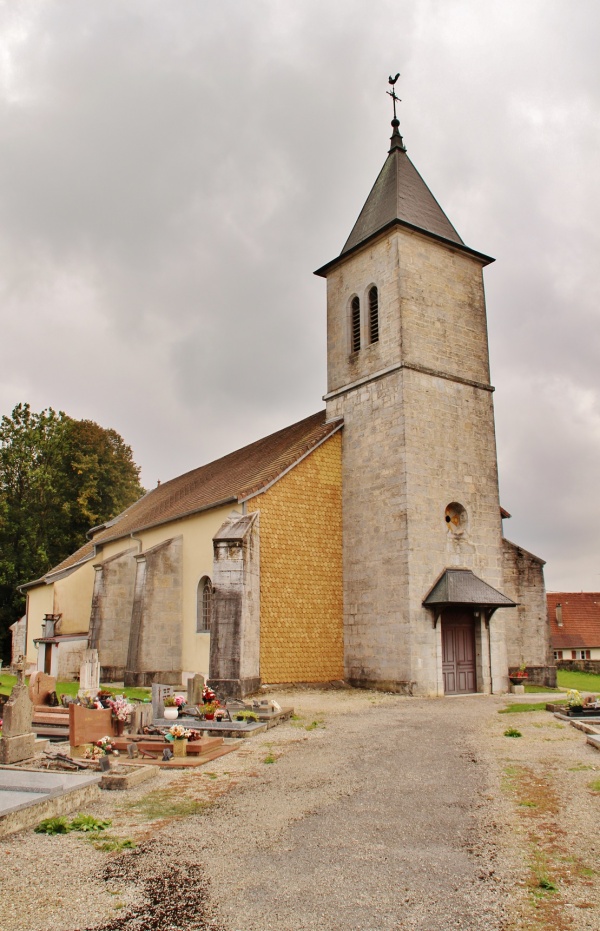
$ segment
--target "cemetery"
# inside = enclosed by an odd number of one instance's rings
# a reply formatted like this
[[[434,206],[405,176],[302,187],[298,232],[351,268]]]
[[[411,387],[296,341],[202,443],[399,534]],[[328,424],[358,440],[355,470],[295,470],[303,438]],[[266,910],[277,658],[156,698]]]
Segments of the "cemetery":
[[[26,683],[24,656],[16,664],[17,680],[3,709],[2,734],[0,738],[0,836],[28,827],[43,818],[60,815],[97,798],[99,790],[128,790],[153,777],[159,769],[193,770],[236,750],[242,738],[251,738],[290,718],[294,709],[268,700],[249,702],[237,701],[221,703],[199,674],[188,680],[186,689],[163,684],[153,684],[151,701],[129,702],[125,696],[100,688],[100,666],[96,649],[83,653],[77,697],[56,696],[56,678],[41,672],[33,673]]]

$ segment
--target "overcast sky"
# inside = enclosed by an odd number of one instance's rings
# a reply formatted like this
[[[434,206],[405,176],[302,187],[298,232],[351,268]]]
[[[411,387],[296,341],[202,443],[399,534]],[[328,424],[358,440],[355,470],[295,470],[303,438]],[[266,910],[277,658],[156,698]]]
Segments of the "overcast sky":
[[[71,0],[34,2],[0,2],[0,414],[27,400],[36,411],[48,406],[117,429],[131,446],[148,488],[322,409],[326,381],[324,281],[311,272],[338,254],[387,154],[391,116],[386,77],[399,71],[401,129],[410,157],[468,246],[497,258],[485,273],[503,507],[514,515],[505,526],[507,537],[545,558],[548,589],[600,590],[600,326],[600,54],[600,4],[595,0],[301,0]]]

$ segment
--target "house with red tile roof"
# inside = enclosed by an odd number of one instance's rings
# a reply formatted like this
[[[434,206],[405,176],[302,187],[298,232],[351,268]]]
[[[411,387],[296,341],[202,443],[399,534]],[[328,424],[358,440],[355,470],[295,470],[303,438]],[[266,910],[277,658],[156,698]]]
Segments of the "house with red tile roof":
[[[578,592],[547,592],[548,618],[552,648],[555,661],[573,661],[600,660],[600,593]]]
[[[327,281],[327,382],[325,410],[155,488],[113,520],[91,529],[81,549],[27,587],[28,659],[47,671],[74,674],[85,645],[98,649],[103,680],[124,680],[127,684],[178,683],[196,672],[203,673],[221,695],[247,695],[264,682],[321,682],[344,678],[353,685],[423,695],[493,693],[507,690],[509,668],[525,663],[532,679],[554,685],[542,560],[504,538],[499,497],[492,386],[490,380],[483,270],[494,259],[466,245],[411,162],[394,115],[390,151],[341,253],[315,273]]]

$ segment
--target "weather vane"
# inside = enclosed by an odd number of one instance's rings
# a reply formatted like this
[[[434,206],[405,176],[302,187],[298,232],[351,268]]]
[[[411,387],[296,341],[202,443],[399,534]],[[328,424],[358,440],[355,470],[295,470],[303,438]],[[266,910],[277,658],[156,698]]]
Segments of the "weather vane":
[[[392,86],[392,91],[388,90],[386,93],[392,97],[393,102],[393,106],[394,120],[397,121],[396,106],[396,101],[401,102],[401,99],[396,95],[394,86],[400,76],[400,73],[397,73],[395,77],[389,76],[388,80],[390,85]]]

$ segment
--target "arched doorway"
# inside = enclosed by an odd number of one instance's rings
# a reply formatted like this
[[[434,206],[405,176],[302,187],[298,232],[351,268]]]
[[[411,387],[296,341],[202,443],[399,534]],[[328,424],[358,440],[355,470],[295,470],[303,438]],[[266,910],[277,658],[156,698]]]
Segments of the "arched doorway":
[[[442,614],[442,667],[444,694],[469,694],[477,691],[475,636],[475,618],[472,610],[463,607],[445,608]]]

